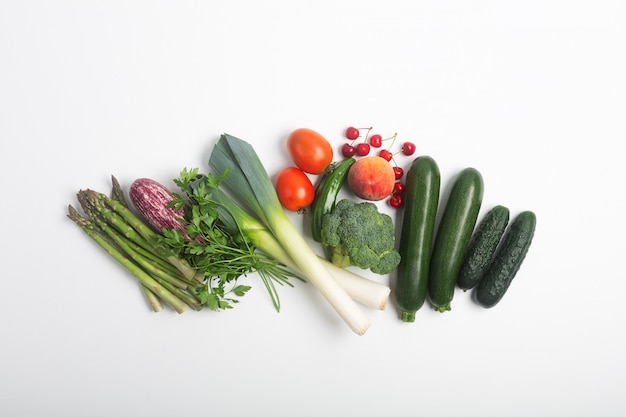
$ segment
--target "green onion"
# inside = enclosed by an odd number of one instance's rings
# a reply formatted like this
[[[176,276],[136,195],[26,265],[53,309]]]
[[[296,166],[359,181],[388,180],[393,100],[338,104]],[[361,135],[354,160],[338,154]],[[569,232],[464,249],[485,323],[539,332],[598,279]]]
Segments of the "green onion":
[[[307,277],[355,333],[364,335],[371,323],[355,302],[335,280],[287,216],[279,201],[272,183],[254,148],[247,142],[227,134],[223,134],[215,145],[209,160],[209,166],[217,174],[228,172],[222,182],[230,189],[231,193],[254,213],[274,236],[278,242],[293,261],[298,270]]]

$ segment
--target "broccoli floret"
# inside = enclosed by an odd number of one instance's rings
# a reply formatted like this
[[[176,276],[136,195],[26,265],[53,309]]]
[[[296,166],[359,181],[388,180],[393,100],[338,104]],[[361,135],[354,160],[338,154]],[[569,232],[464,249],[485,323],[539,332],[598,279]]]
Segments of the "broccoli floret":
[[[375,204],[370,202],[357,203],[349,199],[343,199],[338,202],[330,213],[325,215],[322,220],[321,241],[331,262],[340,267],[355,266],[365,269],[369,269],[375,274],[387,274],[393,271],[398,265],[400,261],[400,255],[395,248],[395,236],[392,218],[388,215],[380,212]]]

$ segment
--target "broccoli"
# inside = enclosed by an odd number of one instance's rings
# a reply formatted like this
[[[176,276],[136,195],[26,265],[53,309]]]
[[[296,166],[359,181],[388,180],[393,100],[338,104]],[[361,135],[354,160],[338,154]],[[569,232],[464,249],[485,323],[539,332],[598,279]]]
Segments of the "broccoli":
[[[398,265],[400,261],[400,254],[395,248],[395,237],[393,221],[390,216],[379,212],[377,207],[374,203],[368,202],[357,203],[347,198],[339,201],[331,211],[322,217],[321,242],[325,249],[328,259],[334,264],[341,267],[356,266],[364,269],[368,269],[377,274],[386,274],[392,272]]]

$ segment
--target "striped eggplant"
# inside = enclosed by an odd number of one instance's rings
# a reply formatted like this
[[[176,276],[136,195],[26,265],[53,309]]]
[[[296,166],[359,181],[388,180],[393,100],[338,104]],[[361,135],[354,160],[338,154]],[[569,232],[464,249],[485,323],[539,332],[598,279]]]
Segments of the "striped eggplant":
[[[141,178],[134,181],[131,185],[129,191],[129,196],[134,206],[152,228],[159,232],[165,229],[178,229],[185,237],[184,225],[179,221],[185,216],[182,210],[177,211],[172,207],[166,207],[174,198],[173,194],[164,186],[158,182],[154,180],[146,178]]]

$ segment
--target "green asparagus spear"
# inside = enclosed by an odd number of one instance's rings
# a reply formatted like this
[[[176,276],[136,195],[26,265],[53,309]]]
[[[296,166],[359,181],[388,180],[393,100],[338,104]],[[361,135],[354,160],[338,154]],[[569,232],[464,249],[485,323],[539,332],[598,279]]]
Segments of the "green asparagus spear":
[[[155,246],[158,239],[158,235],[131,211],[121,203],[108,197],[104,194],[91,190],[79,191],[79,200],[82,199],[86,200],[86,204],[93,206],[104,215],[107,221],[119,230],[124,235],[146,249],[154,253],[158,253],[174,266],[187,278],[197,278],[197,271],[189,266],[186,262],[170,254],[163,253],[163,248]]]
[[[140,287],[153,311],[158,312],[162,311],[163,306],[159,298],[144,285],[140,283]],[[128,207],[123,191],[116,177],[112,175],[111,178],[112,182],[111,199],[118,201],[126,207]],[[168,263],[159,263],[160,258],[154,257],[151,252],[147,251],[143,252],[143,248],[139,249],[140,248],[136,243],[131,243],[134,249],[153,260],[153,262],[157,262],[163,268],[167,268]]]
[[[81,216],[75,208],[70,205],[68,207],[68,217],[73,221],[90,237],[111,256],[134,275],[139,281],[153,292],[180,314],[184,312],[187,308],[187,304],[161,284],[154,279],[152,277],[126,256],[108,240],[102,236],[97,227],[92,221]]]

